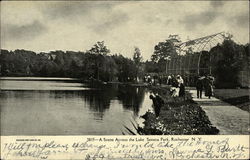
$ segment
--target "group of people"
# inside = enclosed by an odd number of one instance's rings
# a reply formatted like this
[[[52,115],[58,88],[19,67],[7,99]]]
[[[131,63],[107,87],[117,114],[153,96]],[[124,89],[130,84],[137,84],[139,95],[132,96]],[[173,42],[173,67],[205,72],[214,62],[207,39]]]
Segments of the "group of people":
[[[171,77],[171,87],[170,92],[171,90],[171,96],[176,97],[185,97],[185,89],[184,82],[183,78],[179,75],[175,76],[177,77]],[[164,104],[164,100],[158,95],[152,96],[154,95],[150,95],[149,98],[153,101],[154,109],[156,117],[158,117],[160,113],[161,108],[163,105]]]
[[[174,97],[185,97],[185,87],[183,78],[179,75],[175,76],[177,77],[171,76],[169,76],[168,79],[168,85],[171,85],[170,92],[171,92],[171,96]]]
[[[159,75],[153,75],[149,76],[151,75],[147,75],[145,76],[144,77],[144,82],[148,83],[150,85],[157,85],[160,84],[158,85],[166,84],[167,78],[167,76]]]
[[[199,76],[196,83],[197,97],[198,98],[202,98],[202,94],[204,88],[205,91],[205,96],[206,96],[210,99],[212,95],[213,97],[213,88],[214,78],[212,76],[206,75],[208,76],[203,77],[205,76],[200,77],[202,76]]]
[[[155,81],[154,77],[152,77],[149,75],[148,75],[144,77],[144,82],[146,82],[150,85],[154,84],[155,82]]]
[[[213,94],[213,87],[214,79],[212,76],[206,75],[208,76],[199,76],[197,79],[196,84],[197,94],[197,98],[202,98],[202,93],[204,89],[205,91],[205,96],[209,97],[210,99]],[[168,76],[168,85],[170,85],[171,86],[170,91],[172,97],[184,97],[185,99],[185,87],[183,78],[179,75],[175,76]],[[156,117],[158,117],[160,113],[161,107],[163,106],[164,102],[164,100],[158,95],[152,96],[154,95],[150,95],[150,97],[149,97],[153,102],[155,113]]]

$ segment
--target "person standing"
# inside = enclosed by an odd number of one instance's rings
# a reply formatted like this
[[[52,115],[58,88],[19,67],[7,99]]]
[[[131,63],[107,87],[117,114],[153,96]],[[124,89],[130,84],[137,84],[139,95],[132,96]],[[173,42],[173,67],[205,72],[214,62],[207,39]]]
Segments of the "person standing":
[[[170,74],[167,78],[167,85],[171,85],[171,77]]]
[[[196,83],[197,97],[198,98],[202,98],[202,96],[203,84],[202,77],[199,76]]]
[[[185,88],[184,83],[181,83],[179,89],[180,87],[179,93],[179,97],[184,97],[185,100]]]
[[[209,100],[213,94],[213,78],[209,76],[206,76],[205,81],[205,96],[208,96]]]
[[[183,78],[179,75],[177,77],[177,81],[179,89],[179,97],[184,97],[185,95],[185,89],[184,82]]]

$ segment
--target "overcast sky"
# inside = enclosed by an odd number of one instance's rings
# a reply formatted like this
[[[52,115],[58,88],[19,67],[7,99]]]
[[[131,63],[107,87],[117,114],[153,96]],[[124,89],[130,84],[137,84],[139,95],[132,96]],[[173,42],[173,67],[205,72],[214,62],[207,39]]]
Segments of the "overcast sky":
[[[112,54],[119,53],[127,57],[132,57],[135,46],[139,47],[142,53],[144,60],[149,59],[153,52],[155,46],[158,42],[163,41],[171,34],[176,34],[180,35],[182,41],[186,41],[187,38],[192,39],[223,31],[228,31],[233,34],[235,39],[239,42],[244,44],[249,42],[249,1],[179,1],[175,2],[171,1],[137,1],[133,2],[125,1],[118,1],[82,2],[78,1],[72,2],[63,1],[59,2],[53,1],[46,1],[42,2],[32,1],[21,2],[13,1],[9,2],[5,1],[1,3],[1,48],[10,50],[21,49],[31,50],[36,52],[58,50],[85,51],[89,49],[98,41],[104,40]]]

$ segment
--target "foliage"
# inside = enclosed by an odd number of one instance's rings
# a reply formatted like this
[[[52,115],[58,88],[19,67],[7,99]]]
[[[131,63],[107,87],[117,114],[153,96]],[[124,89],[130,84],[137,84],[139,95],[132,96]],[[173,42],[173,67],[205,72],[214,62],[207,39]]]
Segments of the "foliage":
[[[198,73],[198,65],[199,55],[201,55],[200,59],[199,68],[199,75],[203,76],[211,73],[215,78],[215,83],[216,87],[223,88],[233,88],[241,86],[239,80],[241,80],[241,85],[242,83],[248,84],[247,76],[250,72],[250,67],[249,44],[244,45],[240,45],[229,39],[225,39],[222,44],[218,44],[209,51],[193,52],[190,47],[185,55],[177,55],[178,47],[174,48],[174,43],[170,44],[168,43],[172,48],[161,42],[156,46],[155,53],[151,56],[152,61],[145,61],[145,68],[146,72],[151,72],[162,73],[166,71],[167,58],[170,61],[168,67],[169,65],[170,69],[168,74],[181,74],[185,78],[185,74],[192,75],[189,77],[194,78]],[[193,80],[188,84],[194,85],[195,84]],[[243,74],[239,73],[244,70]],[[177,39],[175,43],[178,43]],[[169,53],[173,53],[172,55]],[[173,52],[170,51],[173,50]]]
[[[115,55],[111,56],[107,54],[111,51],[104,45],[104,42],[97,42],[90,50],[86,52],[60,51],[52,51],[48,53],[43,52],[38,54],[34,52],[25,50],[20,50],[10,51],[1,49],[0,58],[0,76],[31,76],[54,77],[73,77],[80,78],[86,80],[91,79],[98,79],[102,81],[114,81],[119,79],[121,81],[134,81],[136,77],[136,65],[131,59],[123,57],[122,55]]]
[[[156,117],[154,113],[148,111],[141,117],[145,119],[143,127],[137,127],[138,134],[151,135],[190,135],[197,134],[201,135],[208,134],[218,134],[219,130],[211,125],[210,121],[201,107],[191,100],[190,101],[191,96],[189,94],[189,98],[185,100],[181,99],[176,99],[170,96],[168,89],[157,89],[152,89],[159,93],[161,97],[165,97],[165,103],[161,110],[159,117]]]
[[[137,47],[135,47],[133,58],[134,61],[137,66],[139,66],[142,62],[143,58],[142,58],[140,49]]]
[[[178,47],[177,48],[176,44],[181,42],[179,36],[177,35],[169,35],[168,39],[164,42],[159,42],[154,48],[154,52],[152,56],[151,55],[151,60],[154,62],[164,61],[168,60],[177,55],[177,51]]]
[[[133,56],[133,60],[135,64],[136,68],[136,76],[138,77],[142,77],[143,75],[144,70],[142,64],[142,62],[143,58],[142,58],[140,49],[137,47],[135,47],[134,55]]]
[[[95,44],[94,45],[89,51],[90,53],[95,54],[99,54],[106,55],[111,52],[110,51],[106,46],[105,47],[104,41],[99,41]]]
[[[250,65],[250,47],[249,49],[250,45],[248,42],[245,46],[242,47],[244,47],[243,58],[243,64],[248,70],[250,73],[250,67],[249,69]]]
[[[105,77],[106,72],[107,74],[107,70],[108,70],[112,71],[110,70],[112,69],[108,68],[112,66],[112,61],[110,64],[108,59],[105,59],[106,55],[111,51],[105,46],[104,41],[100,41],[102,42],[98,42],[88,51],[87,51],[88,53],[93,54],[91,59],[92,65],[94,72],[94,74],[92,74],[91,77],[93,76],[95,79],[100,80],[100,76],[102,76],[102,79],[106,80],[106,81],[110,79],[107,77]]]
[[[117,65],[118,66],[117,69],[118,70],[117,77],[119,81],[126,82],[131,82],[135,80],[137,75],[136,74],[137,69],[135,63],[130,59],[126,58],[121,55],[113,55],[112,57]]]
[[[149,60],[145,61],[145,72],[148,73],[155,72],[153,73],[158,73],[159,71],[158,70],[157,63],[156,63],[152,61],[147,61]]]
[[[163,42],[159,42],[154,48],[154,52],[151,57],[151,61],[155,63],[157,67],[157,69],[152,69],[155,70],[159,73],[160,72],[165,72],[166,68],[166,64],[168,60],[170,60],[175,57],[178,56],[177,49],[178,51],[178,47],[177,44],[181,42],[180,39],[181,38],[177,35],[169,35],[168,39]]]
[[[242,66],[244,51],[245,53],[244,48],[234,42],[235,41],[229,40],[225,40],[222,44],[216,47],[216,49],[212,50],[212,54],[216,54],[220,56],[216,62],[215,60],[215,69],[214,71],[216,79],[216,86],[218,87],[229,88],[233,88],[239,86],[239,82],[238,77],[239,71],[242,70]]]

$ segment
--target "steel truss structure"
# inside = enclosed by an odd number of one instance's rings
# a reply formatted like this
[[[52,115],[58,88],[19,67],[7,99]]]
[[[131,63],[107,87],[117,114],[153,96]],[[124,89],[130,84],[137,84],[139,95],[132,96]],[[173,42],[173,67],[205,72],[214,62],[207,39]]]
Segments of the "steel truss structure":
[[[177,44],[176,45],[177,51],[179,54],[179,56],[172,58],[166,62],[166,74],[178,74],[188,76],[199,75],[201,71],[210,73],[211,75],[211,67],[210,63],[211,61],[211,57],[209,56],[209,63],[207,67],[203,68],[200,65],[201,57],[203,52],[201,51],[208,51],[219,43],[221,43],[226,39],[231,39],[232,35],[228,33],[224,32],[220,32],[215,34],[191,40]]]

